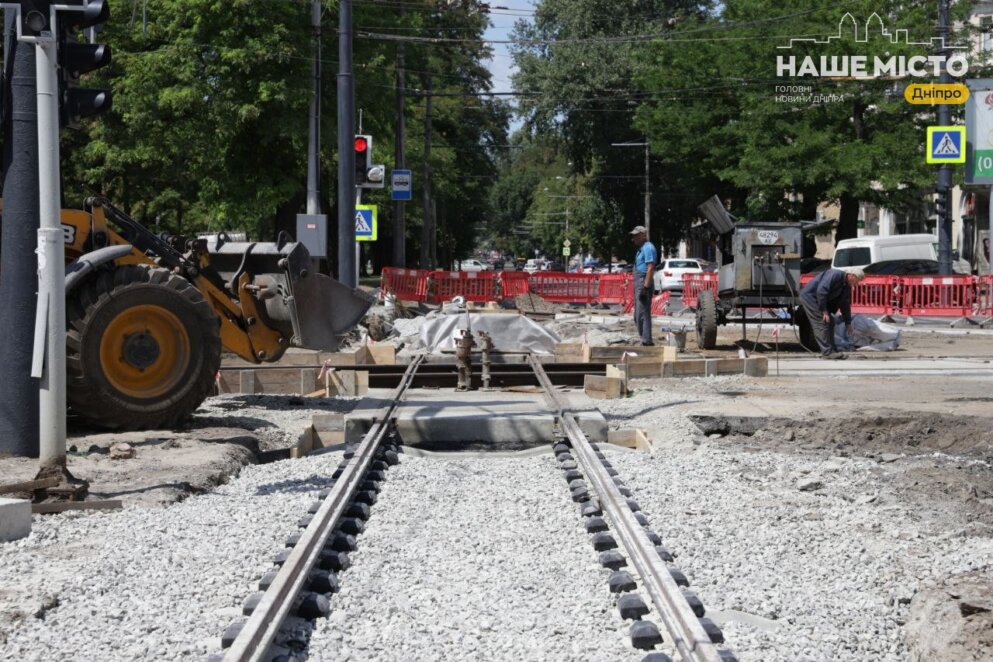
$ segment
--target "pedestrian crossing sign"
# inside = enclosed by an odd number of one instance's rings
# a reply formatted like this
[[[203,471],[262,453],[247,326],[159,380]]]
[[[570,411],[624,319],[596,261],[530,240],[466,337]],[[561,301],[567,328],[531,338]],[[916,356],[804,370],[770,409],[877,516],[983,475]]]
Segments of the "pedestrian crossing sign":
[[[375,205],[356,205],[355,212],[355,241],[376,241],[378,232],[378,207]]]
[[[929,126],[927,130],[927,142],[928,146],[926,160],[927,164],[950,164],[965,163],[966,157],[966,149],[965,126]]]

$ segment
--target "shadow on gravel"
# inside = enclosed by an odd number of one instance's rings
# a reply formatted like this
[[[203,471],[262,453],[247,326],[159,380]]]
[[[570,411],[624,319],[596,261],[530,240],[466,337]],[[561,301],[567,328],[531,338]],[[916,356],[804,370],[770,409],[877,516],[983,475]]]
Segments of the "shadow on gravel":
[[[334,481],[327,475],[314,475],[304,479],[285,480],[258,486],[255,491],[256,495],[261,496],[275,494],[283,494],[313,492],[333,485]]]

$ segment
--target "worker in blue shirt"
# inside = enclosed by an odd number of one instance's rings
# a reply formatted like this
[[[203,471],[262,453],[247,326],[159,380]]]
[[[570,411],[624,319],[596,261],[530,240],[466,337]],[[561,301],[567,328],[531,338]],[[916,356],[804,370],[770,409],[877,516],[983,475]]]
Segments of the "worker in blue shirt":
[[[852,287],[856,286],[864,277],[864,272],[858,268],[847,271],[831,268],[818,275],[801,290],[800,299],[815,337],[821,350],[821,358],[836,359],[843,359],[847,356],[837,350],[833,329],[834,319],[833,314],[840,310],[849,335],[851,337],[851,299]]]
[[[641,345],[646,346],[654,345],[652,334],[651,309],[653,290],[653,276],[658,257],[656,249],[652,243],[648,241],[647,230],[644,226],[638,225],[630,232],[633,242],[638,248],[635,258],[633,285],[634,289],[634,317],[635,325],[640,335]]]

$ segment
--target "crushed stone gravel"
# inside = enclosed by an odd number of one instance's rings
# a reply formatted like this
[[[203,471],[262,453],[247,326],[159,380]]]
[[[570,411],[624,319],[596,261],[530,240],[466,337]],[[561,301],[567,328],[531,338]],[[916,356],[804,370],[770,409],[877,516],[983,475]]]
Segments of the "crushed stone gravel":
[[[640,660],[645,653],[631,649],[627,623],[620,618],[607,585],[608,571],[600,566],[559,467],[552,456],[487,458],[413,457],[404,454],[400,465],[392,468],[347,572],[341,575],[341,592],[333,598],[331,617],[318,623],[308,651],[311,660]]]
[[[993,568],[993,539],[922,518],[912,507],[898,501],[881,503],[877,498],[882,488],[876,462],[862,458],[803,455],[737,448],[704,438],[692,423],[671,408],[693,392],[703,393],[708,385],[688,381],[677,389],[645,390],[628,399],[600,402],[610,424],[647,428],[657,448],[651,457],[612,449],[609,456],[664,542],[678,556],[676,561],[706,606],[723,625],[728,644],[741,660],[907,660],[903,629],[912,596],[923,587],[947,575]],[[814,479],[823,485],[810,491],[800,491]]]
[[[4,615],[0,622],[0,649],[5,659],[141,660],[155,659],[197,659],[219,650],[221,633],[228,624],[239,617],[242,604],[272,560],[320,488],[326,485],[340,457],[330,455],[245,467],[238,478],[208,494],[195,496],[166,509],[131,508],[111,513],[75,513],[35,518],[31,536],[16,542],[0,544],[0,595],[16,590],[25,609]]]

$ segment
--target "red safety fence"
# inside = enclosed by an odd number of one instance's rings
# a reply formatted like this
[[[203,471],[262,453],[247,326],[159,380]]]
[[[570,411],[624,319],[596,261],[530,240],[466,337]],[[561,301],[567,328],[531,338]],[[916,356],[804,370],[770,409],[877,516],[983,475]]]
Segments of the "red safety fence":
[[[969,316],[981,311],[976,308],[976,279],[967,275],[954,276],[901,278],[900,314],[911,316]]]
[[[406,301],[416,301],[423,302],[427,300],[427,272],[422,270],[387,267],[382,269],[381,280],[381,288],[385,291],[392,292],[398,299]]]
[[[502,290],[504,298],[512,298],[521,295],[530,293],[530,275],[522,271],[517,272],[500,272],[502,285]]]
[[[600,304],[625,304],[633,301],[633,275],[628,273],[621,274],[585,274],[589,276],[596,276],[599,283],[596,302]]]
[[[382,288],[395,294],[399,300],[438,303],[460,296],[471,302],[500,301],[528,293],[536,294],[549,301],[559,303],[621,305],[627,313],[633,309],[633,276],[629,274],[583,274],[552,272],[458,272],[387,268],[382,271]],[[867,276],[852,291],[852,312],[875,315],[939,316],[993,316],[993,276]],[[682,301],[686,307],[695,308],[701,291],[710,290],[717,294],[717,273],[685,274]],[[665,314],[671,293],[665,292],[653,297],[652,314]],[[802,274],[801,287],[806,286],[817,274]]]
[[[718,274],[714,273],[703,273],[699,274],[683,274],[683,288],[682,301],[685,306],[695,309],[697,305],[698,296],[701,291],[708,290],[712,290],[716,298],[718,291]]]
[[[530,291],[548,301],[559,303],[574,303],[589,304],[598,302],[599,290],[599,274],[586,274],[555,272],[535,272],[530,275]]]

